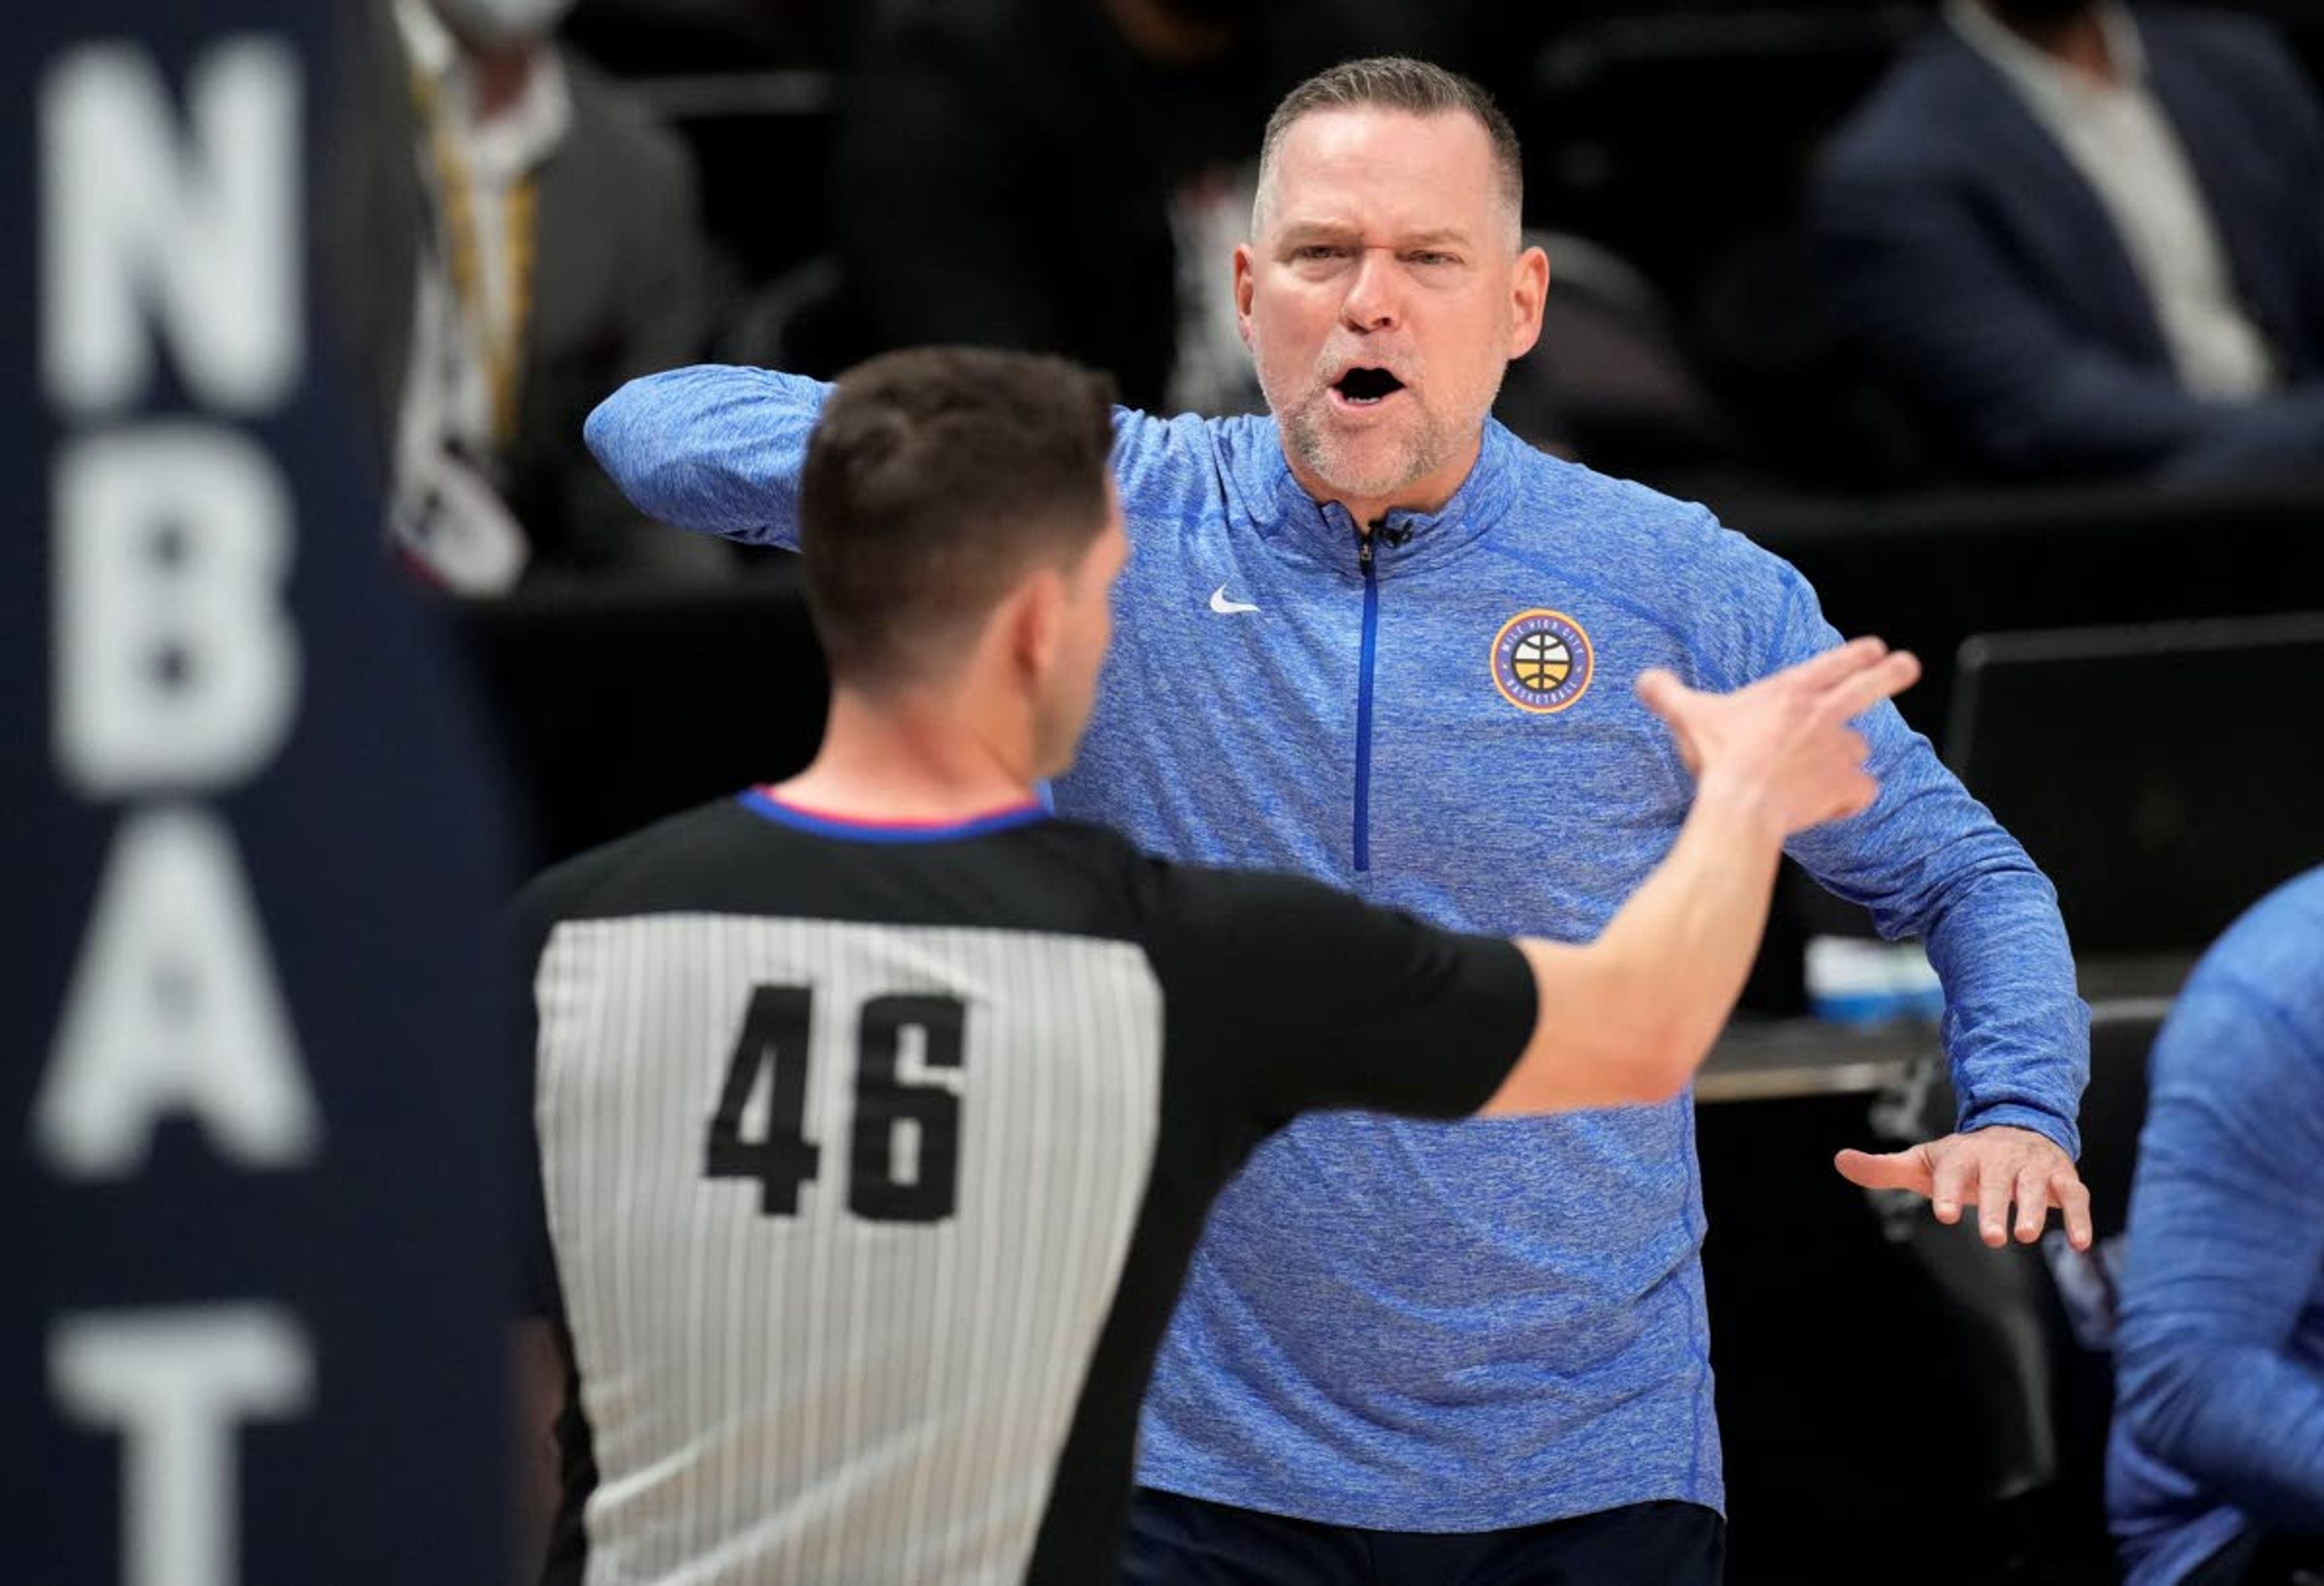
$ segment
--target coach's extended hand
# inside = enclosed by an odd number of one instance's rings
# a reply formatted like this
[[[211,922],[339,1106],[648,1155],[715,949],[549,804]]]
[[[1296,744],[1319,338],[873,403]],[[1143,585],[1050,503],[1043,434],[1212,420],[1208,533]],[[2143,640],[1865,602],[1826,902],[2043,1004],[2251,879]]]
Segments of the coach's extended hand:
[[[1938,1221],[1957,1223],[1966,1204],[1978,1205],[1983,1241],[1997,1249],[2008,1242],[2010,1205],[2016,1204],[2015,1235],[2022,1243],[2039,1239],[2051,1207],[2058,1207],[2070,1244],[2077,1249],[2088,1250],[2092,1240],[2089,1195],[2071,1159],[2061,1148],[2033,1130],[1997,1125],[1914,1146],[1902,1151],[1877,1155],[1851,1149],[1840,1151],[1834,1166],[1849,1181],[1868,1189],[1906,1189],[1931,1199]]]

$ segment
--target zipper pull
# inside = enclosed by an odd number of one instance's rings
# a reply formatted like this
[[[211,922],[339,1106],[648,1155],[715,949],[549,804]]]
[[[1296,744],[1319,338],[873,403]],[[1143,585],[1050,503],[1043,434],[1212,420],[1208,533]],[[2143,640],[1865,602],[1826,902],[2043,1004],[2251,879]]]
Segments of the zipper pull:
[[[1374,562],[1374,547],[1371,534],[1367,532],[1360,538],[1359,554],[1359,568],[1360,573],[1370,576]]]

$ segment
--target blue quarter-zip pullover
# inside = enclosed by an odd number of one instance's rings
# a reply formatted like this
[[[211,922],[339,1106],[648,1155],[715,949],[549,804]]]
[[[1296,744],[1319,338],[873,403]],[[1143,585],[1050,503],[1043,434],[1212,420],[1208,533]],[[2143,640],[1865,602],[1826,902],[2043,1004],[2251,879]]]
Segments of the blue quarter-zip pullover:
[[[1546,456],[1489,423],[1477,466],[1441,512],[1390,512],[1366,536],[1342,506],[1313,501],[1292,477],[1271,420],[1121,415],[1114,456],[1132,544],[1117,596],[1117,638],[1078,764],[1055,789],[1059,811],[1111,824],[1149,850],[1181,860],[1302,871],[1451,927],[1580,941],[1593,937],[1675,839],[1691,787],[1667,733],[1632,695],[1637,674],[1660,665],[1698,687],[1729,690],[1838,641],[1798,573],[1695,507]],[[1351,1113],[1304,1117],[1268,1140],[1215,1206],[1148,1397],[1139,1479],[1185,1495],[1342,1525],[1426,1532],[1497,1529],[1660,1498],[1723,1505],[1699,1249],[1705,1229],[1688,1101],[1656,1107],[1434,1126]],[[2089,1031],[2052,889],[1890,706],[1866,718],[1883,795],[1872,811],[1796,837],[1789,851],[1828,887],[1869,908],[1884,935],[1923,935],[1949,994],[1944,1033],[1965,1126],[2027,1126],[2073,1151]],[[641,510],[669,521],[755,542],[796,545],[796,482],[825,387],[766,371],[703,367],[633,382],[591,416],[589,444]]]

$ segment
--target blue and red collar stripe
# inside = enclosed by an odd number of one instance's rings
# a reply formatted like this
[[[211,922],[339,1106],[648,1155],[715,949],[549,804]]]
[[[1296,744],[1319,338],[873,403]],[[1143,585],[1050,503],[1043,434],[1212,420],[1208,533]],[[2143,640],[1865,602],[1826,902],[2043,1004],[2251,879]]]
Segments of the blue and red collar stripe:
[[[738,802],[754,814],[797,830],[841,840],[876,844],[921,844],[970,838],[1019,827],[1048,818],[1048,811],[1038,801],[1012,806],[960,820],[929,822],[872,820],[809,809],[781,800],[765,787],[756,787],[737,795]]]

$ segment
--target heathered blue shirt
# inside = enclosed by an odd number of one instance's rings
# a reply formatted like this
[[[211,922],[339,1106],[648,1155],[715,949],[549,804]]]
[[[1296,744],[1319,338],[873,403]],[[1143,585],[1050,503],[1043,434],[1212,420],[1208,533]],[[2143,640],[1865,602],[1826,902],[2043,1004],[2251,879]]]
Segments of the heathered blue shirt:
[[[1363,560],[1357,524],[1296,484],[1270,420],[1121,415],[1114,456],[1133,549],[1117,595],[1118,633],[1078,765],[1056,785],[1056,805],[1174,859],[1301,871],[1452,928],[1590,940],[1672,846],[1691,788],[1668,733],[1633,697],[1638,672],[1666,666],[1695,686],[1728,690],[1838,642],[1797,572],[1694,507],[1552,458],[1489,424],[1477,466],[1440,514],[1388,513]],[[1656,1498],[1723,1504],[1699,1249],[1705,1230],[1688,1101],[1658,1107],[1434,1126],[1353,1113],[1305,1116],[1268,1140],[1215,1206],[1148,1393],[1139,1475],[1145,1484],[1226,1503],[1366,1528],[1494,1530]],[[1874,810],[1796,838],[1790,851],[1829,887],[1868,907],[1887,935],[1923,934],[1949,992],[1946,1036],[1966,1125],[2022,1124],[2073,1150],[2089,1034],[2052,888],[1890,707],[1866,719],[1884,792]],[[591,416],[589,444],[641,510],[670,522],[761,543],[796,544],[796,483],[824,386],[762,371],[706,367],[634,382]]]
[[[2180,997],[2153,1053],[2149,1114],[2140,1139],[2117,1340],[2117,1406],[2107,1465],[2107,1506],[2129,1569],[2128,1586],[2168,1586],[2253,1526],[2324,1535],[2324,868],[2279,888],[2240,919],[2206,956]]]

